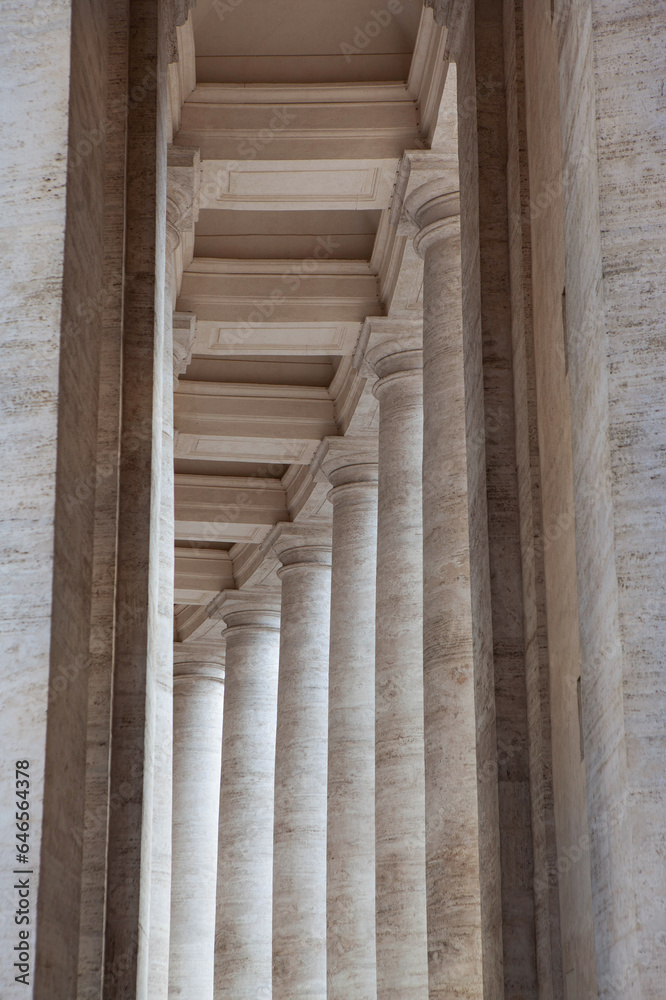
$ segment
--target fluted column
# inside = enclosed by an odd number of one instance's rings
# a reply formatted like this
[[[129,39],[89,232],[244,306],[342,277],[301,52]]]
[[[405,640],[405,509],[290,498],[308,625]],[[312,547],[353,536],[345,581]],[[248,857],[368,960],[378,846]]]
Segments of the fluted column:
[[[329,680],[327,889],[327,1000],[373,1000],[376,996],[374,795],[375,783],[375,671],[375,596],[377,533],[377,465],[361,453],[333,446],[323,466],[334,489],[328,494],[333,506],[331,622]]]
[[[427,1000],[426,898],[425,891],[425,805],[423,747],[421,454],[422,431],[422,361],[420,337],[401,334],[397,324],[386,325],[396,335],[370,348],[366,356],[379,377],[374,390],[380,404],[377,581],[376,608],[376,793],[377,993],[379,1000]]]
[[[208,650],[194,647],[190,650],[177,644],[174,654],[174,743],[173,770],[173,820],[169,994],[170,1000],[212,1000],[213,992],[217,858],[218,811],[224,690],[224,651],[222,646]]]
[[[330,613],[331,556],[330,546],[303,544],[281,548],[282,612],[279,676],[275,787],[273,935],[273,1000],[326,1000],[326,856],[328,673]]]
[[[468,488],[465,373],[462,322],[459,207],[457,191],[449,192],[443,179],[438,177],[416,187],[404,203],[419,230],[413,243],[424,260],[423,390],[424,394],[423,493],[424,561],[424,663],[429,975],[431,1000],[447,1000],[452,996],[481,1000],[483,994],[481,895],[479,856],[479,804],[477,784],[477,741]],[[494,874],[487,870],[485,874],[489,886]]]
[[[280,625],[279,598],[252,602],[239,593],[238,600],[230,600],[220,611],[226,623],[226,677],[220,801],[216,944],[215,999],[222,1000],[270,1000],[272,971],[272,910],[273,810],[278,667]]]

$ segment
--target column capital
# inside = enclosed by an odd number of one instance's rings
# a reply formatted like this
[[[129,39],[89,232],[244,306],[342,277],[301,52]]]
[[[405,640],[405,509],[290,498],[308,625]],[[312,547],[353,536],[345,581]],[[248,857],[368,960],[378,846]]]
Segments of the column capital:
[[[391,220],[401,233],[414,236],[414,246],[417,253],[423,257],[428,247],[446,237],[452,228],[452,220],[459,216],[459,184],[457,156],[453,153],[449,154],[419,151],[408,151],[403,155],[398,174],[398,178],[391,206]]]
[[[309,563],[315,566],[330,567],[331,559],[331,525],[329,516],[326,522],[303,523],[287,523],[277,526],[280,530],[276,530],[270,545],[282,566],[277,572],[279,577],[287,566]]]
[[[305,544],[282,550],[278,555],[282,565],[278,572],[280,579],[287,572],[305,565],[311,567],[330,570],[332,562],[331,545],[311,545]]]
[[[388,384],[407,379],[422,379],[423,358],[422,345],[422,336],[407,335],[394,340],[383,340],[371,347],[366,353],[366,360],[373,369],[378,377],[373,388],[373,392],[378,398]]]
[[[356,350],[357,354],[356,362],[365,376],[373,382],[373,393],[377,396],[377,391],[385,381],[386,377],[393,378],[414,373],[422,369],[423,324],[421,319],[417,320],[406,319],[400,320],[381,317],[368,317],[363,325]]]
[[[201,643],[174,643],[174,682],[186,678],[199,678],[223,682],[225,674],[225,653],[224,644],[220,642],[208,645]]]
[[[232,629],[244,627],[255,627],[273,629],[280,629],[280,590],[276,587],[265,587],[256,589],[250,588],[246,590],[225,590],[209,605],[209,617],[224,621],[226,626],[222,636],[226,637]]]
[[[327,438],[322,444],[325,449],[319,460],[319,469],[334,488],[328,495],[329,501],[338,487],[345,485],[371,486],[377,482],[378,438],[375,436],[359,438]]]
[[[172,145],[167,148],[167,225],[172,227],[178,244],[183,234],[192,231],[199,215],[199,194],[201,179],[201,159],[198,147],[176,146]]]
[[[193,260],[195,224],[198,218],[199,212],[201,177],[201,161],[200,152],[197,147],[190,147],[170,145],[167,152],[166,236],[167,268],[170,273],[170,283],[174,286],[171,290],[174,302],[179,281],[183,271]]]

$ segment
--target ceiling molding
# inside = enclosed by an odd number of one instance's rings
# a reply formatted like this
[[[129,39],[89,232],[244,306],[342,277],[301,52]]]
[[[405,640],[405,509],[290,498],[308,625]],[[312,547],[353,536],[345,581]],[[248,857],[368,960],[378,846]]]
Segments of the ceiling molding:
[[[174,600],[176,604],[199,605],[207,605],[221,590],[235,587],[232,561],[229,553],[213,549],[181,548],[175,547],[175,587]]]
[[[361,321],[341,322],[267,322],[253,326],[247,324],[240,328],[238,323],[222,323],[213,321],[197,320],[193,354],[215,357],[239,355],[311,355],[343,355],[352,351],[358,337]]]
[[[183,381],[174,397],[174,420],[177,433],[174,457],[235,461],[248,461],[303,464],[309,462],[322,436],[338,434],[333,401],[325,388],[296,386],[265,386]]]
[[[231,83],[201,83],[187,96],[188,103],[229,105],[266,104],[273,108],[278,104],[340,104],[345,103],[354,104],[359,102],[392,103],[398,102],[413,103],[414,97],[405,83],[373,81],[365,83],[268,84],[256,83],[245,84]]]
[[[215,89],[219,99],[215,102],[210,100],[210,87],[206,88],[206,100],[199,100],[200,89],[196,88],[183,106],[177,144],[200,147],[202,159],[244,161],[265,158],[268,151],[272,160],[315,159],[377,159],[399,157],[405,148],[419,148],[422,144],[415,102],[403,87],[397,99],[392,87],[390,99],[384,99],[376,87],[370,87],[366,97],[357,92],[353,101],[344,85],[338,85],[327,100],[312,101],[309,87],[291,87],[282,102],[274,95],[270,103],[254,100],[253,88],[244,89],[245,101],[239,102],[237,91],[233,91],[234,99],[228,102],[225,87]]]
[[[289,520],[286,491],[279,480],[254,477],[224,477],[175,474],[175,525],[176,539],[211,541],[258,543],[275,523]]]
[[[310,260],[302,261],[231,261],[212,258],[197,258],[183,275],[181,293],[177,305],[178,311],[195,312],[199,321],[216,321],[220,324],[237,324],[239,338],[267,322],[300,323],[330,321],[363,321],[367,315],[376,315],[382,312],[378,297],[378,282],[367,261]]]
[[[252,160],[248,161],[204,160],[203,166],[200,207],[206,209],[269,211],[286,211],[381,210],[389,205],[398,163],[396,158],[375,160]]]

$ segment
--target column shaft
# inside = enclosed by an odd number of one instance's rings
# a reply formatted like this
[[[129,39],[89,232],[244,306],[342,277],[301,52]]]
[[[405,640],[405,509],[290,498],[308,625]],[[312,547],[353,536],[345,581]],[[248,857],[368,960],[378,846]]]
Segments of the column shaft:
[[[218,812],[224,690],[222,659],[211,656],[209,660],[175,663],[174,671],[173,837],[169,974],[169,1000],[213,1000]],[[184,649],[176,654],[181,660],[187,653]]]
[[[328,476],[335,485],[329,496],[333,504],[333,529],[328,752],[327,941],[328,1000],[370,1000],[376,996],[374,795],[375,785],[375,744],[374,721],[375,589],[377,534],[377,498],[376,465],[348,466]],[[352,481],[357,477],[367,481]]]
[[[420,350],[399,353],[374,366],[381,377],[375,389],[380,401],[378,527],[376,619],[376,797],[377,987],[379,1000],[427,1000],[426,902],[425,897],[425,809],[423,731],[421,446],[422,438],[422,384]]]
[[[280,617],[277,611],[236,611],[226,615],[226,673],[219,830],[218,893],[216,940],[216,1000],[270,1000],[272,969],[272,913],[273,813],[276,719]]]
[[[273,937],[273,998],[279,1000],[326,1000],[326,848],[328,669],[330,614],[330,549],[316,546],[304,546],[281,553],[282,604],[275,786]]]
[[[459,223],[457,217],[447,220],[448,228],[425,251],[424,284],[424,500],[424,666],[429,968],[431,1000],[450,997],[483,998],[481,919],[474,658],[472,620],[465,415],[465,380],[460,305]]]

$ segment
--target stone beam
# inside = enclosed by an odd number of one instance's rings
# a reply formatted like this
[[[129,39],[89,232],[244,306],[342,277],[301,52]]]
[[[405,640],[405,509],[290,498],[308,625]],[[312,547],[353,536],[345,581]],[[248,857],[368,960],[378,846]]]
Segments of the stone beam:
[[[196,258],[184,274],[177,309],[183,311],[194,312],[199,320],[231,325],[232,338],[244,339],[264,323],[289,323],[362,321],[367,315],[377,315],[382,312],[377,295],[377,278],[366,261],[341,261],[326,259],[331,252],[330,242],[333,238],[321,236],[313,259],[302,261],[265,260],[251,261],[208,258]]]
[[[275,523],[289,520],[286,492],[279,479],[187,475],[181,474],[175,476],[176,539],[258,543]]]
[[[175,141],[179,144],[199,147],[203,159],[254,159],[269,146],[271,159],[312,159],[387,158],[400,156],[405,148],[422,148],[415,101],[404,84],[361,84],[296,85],[279,87],[257,85],[249,87],[233,84],[209,84],[197,87],[183,105],[180,131]]]
[[[213,549],[177,548],[175,555],[175,600],[176,604],[207,605],[224,589],[234,589],[234,579],[231,558],[227,552]]]
[[[232,383],[185,382],[175,395],[175,422],[178,433],[175,457],[233,461],[260,461],[303,464],[311,460],[322,437],[338,434],[333,402],[327,389],[318,387],[249,385]]]

